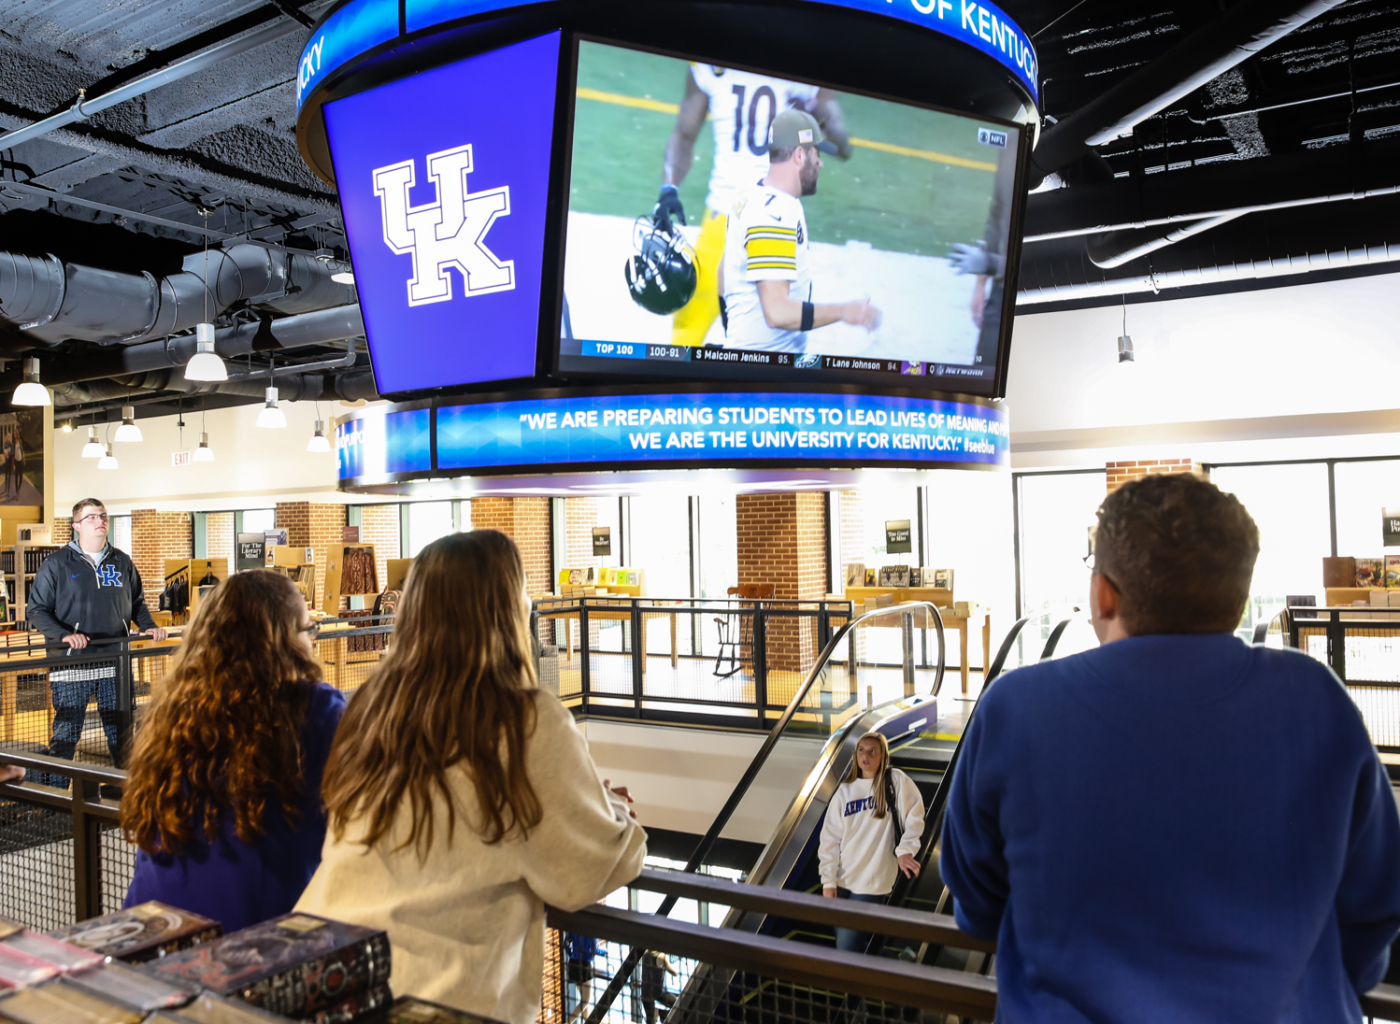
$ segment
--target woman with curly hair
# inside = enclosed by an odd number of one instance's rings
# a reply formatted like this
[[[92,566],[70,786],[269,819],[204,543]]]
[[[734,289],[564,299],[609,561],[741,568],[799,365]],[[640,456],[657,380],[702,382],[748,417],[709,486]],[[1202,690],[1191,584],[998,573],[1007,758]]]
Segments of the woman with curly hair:
[[[321,776],[345,703],[344,695],[323,682],[312,644],[316,632],[301,594],[287,578],[270,572],[247,572],[230,577],[200,605],[172,667],[140,722],[122,803],[121,826],[140,851],[125,906],[155,899],[218,920],[228,932],[290,911],[318,866],[327,823],[320,795]]]
[[[583,737],[566,707],[537,687],[524,572],[516,545],[501,532],[480,530],[440,538],[416,557],[399,606],[391,650],[350,704],[327,766],[324,787],[330,823],[324,859],[296,909],[386,930],[393,946],[392,988],[512,1024],[533,1024],[541,1007],[545,903],[577,911],[637,877],[645,854],[645,834],[630,814],[628,793],[600,781]]]

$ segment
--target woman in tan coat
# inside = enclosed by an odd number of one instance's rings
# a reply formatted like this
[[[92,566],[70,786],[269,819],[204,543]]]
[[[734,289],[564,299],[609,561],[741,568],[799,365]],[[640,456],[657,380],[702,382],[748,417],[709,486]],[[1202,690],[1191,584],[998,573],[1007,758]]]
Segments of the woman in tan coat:
[[[545,902],[573,911],[593,902],[640,874],[646,837],[626,806],[626,792],[605,790],[568,709],[536,687],[523,568],[515,544],[500,532],[483,530],[441,538],[418,555],[405,587],[390,652],[348,707],[332,750],[323,786],[330,826],[320,867],[297,909],[387,930],[393,950],[392,989],[514,1024],[531,1024],[540,1009]]]

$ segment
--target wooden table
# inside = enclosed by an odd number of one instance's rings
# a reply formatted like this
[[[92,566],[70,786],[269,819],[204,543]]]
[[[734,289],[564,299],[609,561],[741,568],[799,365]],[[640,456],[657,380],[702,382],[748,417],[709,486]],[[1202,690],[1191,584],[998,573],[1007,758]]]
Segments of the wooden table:
[[[565,661],[572,661],[573,622],[582,620],[580,609],[569,607],[578,604],[580,600],[586,600],[589,621],[632,621],[632,601],[625,598],[594,597],[585,599],[571,598],[541,597],[536,600],[534,609],[540,619],[562,620],[565,628]],[[665,611],[667,604],[680,605],[680,601],[668,602],[645,600],[641,602],[641,635],[633,639],[634,645],[640,641],[642,672],[647,670],[647,633],[649,624],[647,614]],[[673,670],[678,666],[677,614],[668,614],[670,629],[670,659]],[[581,634],[580,643],[582,656],[588,640]]]
[[[927,602],[937,606],[945,628],[959,631],[960,666],[962,694],[967,696],[969,675],[968,636],[971,625],[977,618],[982,618],[983,670],[984,675],[990,665],[991,643],[990,610],[979,609],[973,616],[957,616],[952,613],[952,592],[943,588],[922,587],[918,588],[862,587],[847,587],[844,596],[854,604],[853,614],[857,616],[870,609],[865,604],[885,595],[892,597],[895,603],[882,607],[880,611],[898,612],[901,605],[913,602]]]

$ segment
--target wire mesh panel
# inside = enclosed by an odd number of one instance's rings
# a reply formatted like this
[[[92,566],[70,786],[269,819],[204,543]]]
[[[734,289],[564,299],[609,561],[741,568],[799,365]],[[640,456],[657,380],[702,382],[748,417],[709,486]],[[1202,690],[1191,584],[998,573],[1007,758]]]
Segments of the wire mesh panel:
[[[1348,685],[1347,689],[1361,713],[1373,743],[1379,747],[1400,748],[1400,689],[1389,687],[1372,687]]]
[[[116,823],[104,822],[99,825],[98,842],[99,873],[101,888],[101,913],[110,913],[121,909],[135,872],[137,847],[130,843]]]
[[[20,922],[37,931],[50,931],[73,923],[75,918],[74,877],[74,855],[71,816],[66,812],[13,801],[0,801],[0,915]]]
[[[563,1024],[565,1009],[565,1001],[560,934],[556,929],[545,929],[545,952],[542,982],[542,996],[541,1009],[537,1017],[537,1024]]]

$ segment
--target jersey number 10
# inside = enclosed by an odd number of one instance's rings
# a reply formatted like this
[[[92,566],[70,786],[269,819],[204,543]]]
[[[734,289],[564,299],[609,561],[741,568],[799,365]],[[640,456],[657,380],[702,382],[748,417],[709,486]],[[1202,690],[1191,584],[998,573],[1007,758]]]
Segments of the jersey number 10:
[[[765,85],[755,90],[747,110],[747,147],[756,156],[766,154],[768,149],[768,134],[777,112],[777,103],[774,91],[769,86]],[[745,136],[745,107],[746,85],[736,84],[731,87],[736,99],[734,123],[733,150],[739,152]],[[761,133],[756,132],[760,101],[766,101],[767,107],[766,119]]]

